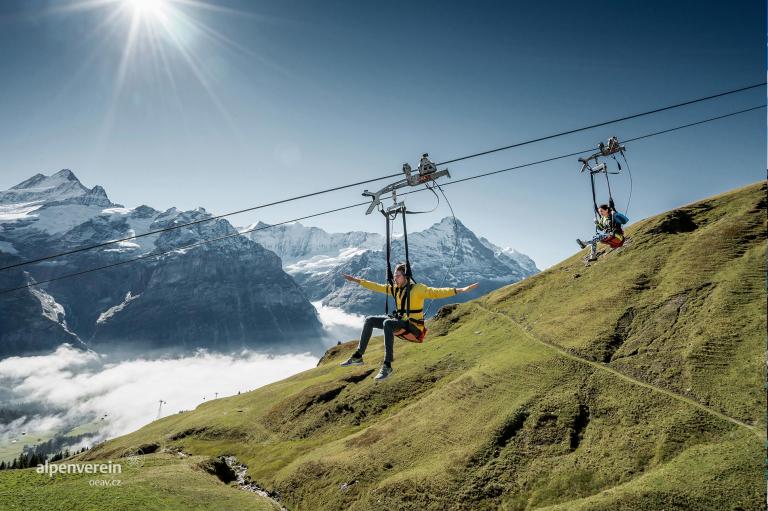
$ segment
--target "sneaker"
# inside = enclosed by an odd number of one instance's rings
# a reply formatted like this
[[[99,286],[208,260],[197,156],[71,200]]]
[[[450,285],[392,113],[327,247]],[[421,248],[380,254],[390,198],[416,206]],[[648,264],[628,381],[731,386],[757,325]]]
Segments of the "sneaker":
[[[339,365],[342,366],[363,365],[363,360],[362,356],[358,356],[353,355],[349,359]]]
[[[577,244],[583,249],[587,247],[587,244],[582,241],[583,240],[577,239],[576,240]]]
[[[383,380],[389,376],[393,371],[392,366],[383,365],[382,366],[378,374],[376,375],[375,380],[378,381]]]

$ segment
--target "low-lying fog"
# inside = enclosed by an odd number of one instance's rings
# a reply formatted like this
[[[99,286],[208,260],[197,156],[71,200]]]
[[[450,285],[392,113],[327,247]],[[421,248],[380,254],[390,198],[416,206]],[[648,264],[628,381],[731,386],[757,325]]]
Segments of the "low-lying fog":
[[[62,345],[52,353],[36,356],[6,358],[0,361],[0,411],[6,411],[0,418],[0,447],[34,445],[38,438],[45,440],[56,434],[62,434],[80,426],[89,425],[75,432],[87,434],[68,447],[77,448],[133,431],[157,418],[161,400],[164,401],[160,415],[165,416],[192,409],[206,401],[248,391],[317,366],[317,357],[308,353],[279,355],[269,355],[248,350],[231,354],[221,354],[199,351],[193,354],[152,358],[138,355],[117,360],[102,354],[77,349],[69,345]],[[358,337],[363,318],[315,303],[326,333],[325,343],[329,346]]]

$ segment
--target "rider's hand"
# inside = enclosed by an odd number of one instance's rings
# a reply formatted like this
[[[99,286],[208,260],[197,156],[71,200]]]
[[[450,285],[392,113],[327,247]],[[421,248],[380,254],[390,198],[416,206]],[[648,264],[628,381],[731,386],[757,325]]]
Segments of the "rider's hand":
[[[470,285],[463,288],[459,288],[458,291],[461,293],[467,292],[471,290],[476,289],[479,285],[478,283],[474,283]]]
[[[347,274],[342,274],[343,278],[351,282],[358,283],[359,283],[361,279],[358,278]]]

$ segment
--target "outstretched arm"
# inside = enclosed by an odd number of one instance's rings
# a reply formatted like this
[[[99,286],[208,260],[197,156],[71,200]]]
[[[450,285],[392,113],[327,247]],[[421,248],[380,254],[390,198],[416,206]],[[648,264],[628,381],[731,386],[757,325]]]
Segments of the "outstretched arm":
[[[356,283],[366,288],[376,292],[384,293],[388,293],[390,289],[389,285],[380,284],[346,274],[341,275],[348,281]]]
[[[457,293],[462,293],[470,291],[479,287],[479,283],[474,283],[462,288],[457,288]]]
[[[425,286],[425,297],[430,299],[443,298],[449,297],[461,293],[467,292],[474,289],[478,287],[478,283],[474,283],[468,286],[460,288],[434,288]]]

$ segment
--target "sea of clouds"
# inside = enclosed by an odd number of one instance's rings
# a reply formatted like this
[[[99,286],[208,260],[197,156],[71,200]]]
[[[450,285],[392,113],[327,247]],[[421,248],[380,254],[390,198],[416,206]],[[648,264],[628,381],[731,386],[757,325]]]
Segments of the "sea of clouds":
[[[114,359],[109,356],[63,344],[51,353],[37,356],[11,357],[0,360],[0,407],[24,412],[17,418],[0,423],[0,447],[35,445],[37,438],[46,439],[55,434],[63,434],[77,427],[87,425],[88,435],[68,447],[77,448],[133,431],[158,418],[192,409],[207,401],[249,391],[315,367],[318,360],[317,355],[308,353],[273,355],[247,350],[230,354],[212,353],[202,349],[192,354],[154,358],[137,355],[133,357]],[[324,330],[326,346],[358,338],[364,317],[314,302]]]
[[[164,401],[161,416],[194,409],[203,402],[248,391],[285,378],[316,366],[317,357],[309,354],[267,355],[247,350],[232,354],[215,354],[200,350],[192,355],[153,359],[137,358],[115,361],[92,351],[84,351],[66,344],[46,355],[0,359],[0,408],[29,409],[30,413],[7,423],[0,423],[0,444],[23,443],[32,445],[37,437],[44,437],[56,432],[63,433],[77,426],[91,424],[98,430],[78,443],[84,445],[130,432],[156,419],[158,415],[160,400]]]

